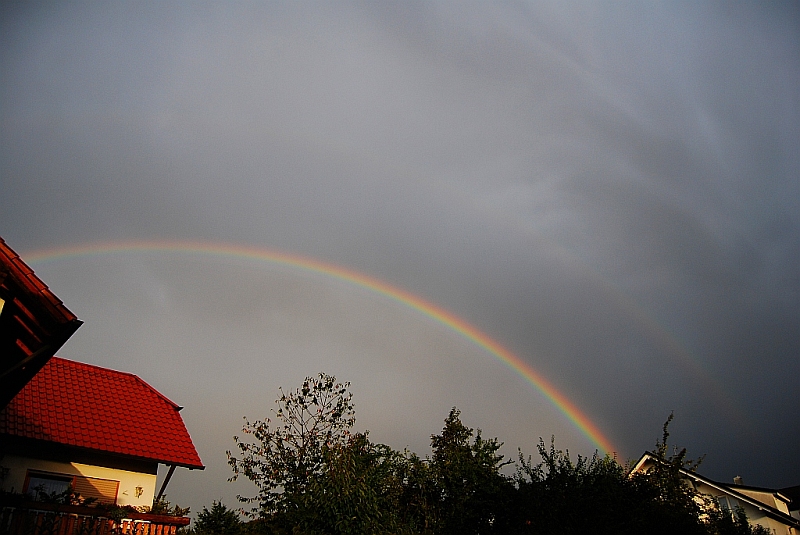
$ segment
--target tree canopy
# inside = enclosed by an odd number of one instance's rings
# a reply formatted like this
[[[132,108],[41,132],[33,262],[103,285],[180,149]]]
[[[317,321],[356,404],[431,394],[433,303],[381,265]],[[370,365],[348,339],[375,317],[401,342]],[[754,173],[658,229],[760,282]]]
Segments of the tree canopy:
[[[198,515],[193,527],[194,532],[198,535],[239,535],[242,530],[242,523],[237,512],[228,508],[220,502],[214,501],[210,510],[205,507]]]
[[[232,481],[243,475],[252,481],[259,490],[256,496],[239,498],[244,502],[258,504],[250,511],[264,517],[280,514],[291,514],[297,506],[296,498],[305,494],[314,481],[325,473],[325,453],[349,442],[350,430],[355,422],[352,394],[348,391],[349,383],[340,383],[332,376],[320,373],[318,377],[307,377],[300,388],[287,394],[281,389],[279,398],[276,402],[277,410],[273,409],[275,422],[270,418],[251,422],[246,419],[243,431],[252,441],[233,437],[239,453],[227,452],[229,464],[234,472]]]
[[[355,410],[348,383],[340,383],[332,376],[323,373],[305,379],[300,388],[285,394],[282,388],[271,418],[244,423],[244,438],[233,437],[238,451],[227,453],[234,479],[242,475],[256,484],[256,496],[239,496],[240,501],[253,505],[248,514],[255,519],[245,530],[267,534],[511,534],[637,534],[760,535],[767,532],[750,525],[742,509],[731,514],[721,510],[687,483],[680,470],[694,470],[700,462],[688,459],[685,448],[669,455],[669,416],[653,453],[656,462],[649,471],[633,473],[610,456],[571,457],[569,451],[558,450],[552,437],[548,447],[541,438],[536,448],[541,460],[535,463],[520,451],[513,475],[502,469],[512,463],[499,454],[502,443],[462,424],[460,411],[454,406],[446,418],[441,433],[431,435],[431,454],[423,458],[414,453],[371,442],[368,432],[354,432]],[[204,509],[198,517],[197,531],[208,533],[233,533],[234,523],[222,505],[215,502],[210,511]]]

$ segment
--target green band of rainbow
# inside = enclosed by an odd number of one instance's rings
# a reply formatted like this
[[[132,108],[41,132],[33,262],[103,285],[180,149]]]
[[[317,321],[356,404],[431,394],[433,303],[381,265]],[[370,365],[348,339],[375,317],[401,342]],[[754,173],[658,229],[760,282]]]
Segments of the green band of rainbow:
[[[126,241],[122,242],[98,242],[33,251],[21,256],[27,261],[33,264],[49,262],[72,257],[136,251],[158,251],[200,253],[215,256],[248,258],[291,267],[339,279],[385,296],[424,314],[458,333],[501,361],[525,379],[544,395],[559,410],[604,454],[616,451],[609,440],[588,417],[550,383],[523,360],[471,324],[446,310],[411,293],[364,274],[314,259],[272,250],[220,243],[187,241]]]

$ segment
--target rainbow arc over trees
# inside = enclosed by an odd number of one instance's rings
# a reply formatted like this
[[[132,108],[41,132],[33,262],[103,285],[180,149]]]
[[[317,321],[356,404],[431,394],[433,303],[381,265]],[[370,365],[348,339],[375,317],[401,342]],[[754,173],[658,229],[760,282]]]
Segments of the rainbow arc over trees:
[[[464,337],[504,363],[538,390],[584,434],[603,454],[616,451],[610,441],[590,419],[572,402],[526,362],[473,325],[452,313],[412,293],[360,272],[311,258],[275,250],[232,244],[195,241],[134,241],[95,242],[31,251],[21,256],[27,262],[34,264],[48,263],[68,258],[133,252],[176,252],[200,254],[221,257],[240,257],[288,267],[337,279],[382,295],[429,317]]]

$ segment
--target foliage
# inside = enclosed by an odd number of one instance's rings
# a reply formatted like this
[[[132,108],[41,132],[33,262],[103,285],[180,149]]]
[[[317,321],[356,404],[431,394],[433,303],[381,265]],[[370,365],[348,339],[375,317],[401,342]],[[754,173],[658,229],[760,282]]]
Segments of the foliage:
[[[647,471],[632,473],[608,456],[600,457],[596,453],[590,458],[579,456],[573,461],[568,452],[556,450],[553,438],[548,449],[541,439],[537,449],[542,460],[538,465],[520,455],[516,479],[517,485],[514,532],[534,534],[569,534],[573,533],[620,534],[658,534],[763,535],[763,528],[750,526],[742,509],[734,517],[713,507],[708,498],[699,494],[680,470],[695,471],[701,460],[689,460],[685,449],[676,449],[670,455],[668,446],[670,415],[663,427],[663,434],[652,454],[655,461]]]
[[[194,524],[194,532],[200,535],[237,535],[241,533],[242,523],[237,512],[228,508],[220,502],[214,501],[210,510],[204,507],[202,511],[198,513],[197,518]]]
[[[709,535],[771,535],[772,531],[760,525],[751,525],[748,521],[744,509],[738,506],[734,512],[721,510],[717,507],[713,507],[708,510],[706,522]]]
[[[694,472],[703,459],[693,460],[687,459],[687,450],[675,448],[674,453],[668,455],[669,448],[668,441],[669,435],[668,426],[675,416],[671,413],[663,426],[662,440],[656,442],[656,448],[652,453],[655,461],[647,471],[634,473],[630,478],[640,502],[638,506],[640,521],[646,521],[661,532],[666,533],[669,527],[673,532],[689,533],[706,533],[706,526],[703,521],[704,511],[704,500],[682,474],[681,470]]]
[[[159,515],[176,516],[180,517],[188,515],[191,512],[189,507],[184,508],[177,505],[172,506],[168,499],[166,494],[165,494],[159,498],[154,498],[153,504],[150,508],[146,507],[139,508],[140,512],[141,512]]]
[[[299,497],[306,493],[311,482],[323,474],[325,450],[348,444],[349,431],[355,422],[352,395],[348,390],[350,383],[338,383],[333,376],[321,373],[317,378],[307,377],[300,388],[287,394],[281,389],[281,396],[276,402],[278,409],[273,411],[276,419],[274,424],[270,418],[250,422],[246,418],[243,433],[253,438],[250,442],[234,437],[240,456],[227,452],[229,464],[234,472],[233,481],[242,475],[251,480],[257,487],[257,496],[239,498],[242,502],[258,504],[248,513],[255,517],[268,518],[276,514],[290,513],[296,508]]]
[[[243,430],[250,442],[234,437],[239,455],[227,454],[235,479],[241,474],[255,483],[259,492],[253,497],[239,497],[244,502],[254,503],[249,524],[236,523],[240,535],[413,534],[604,534],[765,535],[763,528],[750,526],[742,509],[733,515],[715,508],[709,498],[699,494],[683,474],[696,469],[701,460],[690,460],[685,449],[670,451],[668,427],[674,416],[667,418],[647,470],[633,473],[610,456],[571,457],[569,451],[558,450],[552,437],[548,448],[541,438],[536,448],[542,461],[535,463],[520,452],[515,475],[510,478],[501,472],[508,463],[498,451],[503,444],[464,425],[455,406],[445,420],[441,434],[431,436],[431,456],[423,458],[407,451],[400,453],[385,445],[370,442],[368,433],[351,433],[355,418],[349,383],[338,383],[333,376],[321,374],[316,378],[306,378],[300,388],[286,395],[281,389],[274,421],[246,421]],[[230,529],[203,527],[201,519],[236,517],[234,513],[215,501],[211,511],[204,509],[198,518],[197,533],[235,533],[232,519]]]
[[[402,482],[401,494],[398,499],[398,513],[401,524],[411,533],[432,533],[438,517],[440,494],[428,459],[422,459],[413,453],[405,452],[399,467],[399,477]]]
[[[511,480],[500,473],[500,469],[507,464],[497,452],[503,444],[494,439],[484,440],[479,429],[473,436],[473,429],[466,426],[460,421],[460,411],[454,407],[446,419],[442,434],[431,436],[432,456],[430,463],[430,474],[437,494],[429,524],[437,534],[461,534],[502,532],[501,525],[505,516],[502,509],[512,488]]]
[[[282,389],[277,405],[275,425],[270,419],[245,424],[244,433],[252,435],[253,441],[248,442],[235,438],[241,457],[228,452],[229,463],[234,471],[234,478],[242,475],[253,481],[259,490],[256,497],[239,497],[243,502],[258,503],[249,513],[263,520],[257,527],[264,532],[272,532],[366,534],[399,532],[398,501],[402,491],[401,481],[404,465],[404,458],[387,446],[371,443],[367,433],[350,433],[355,420],[349,383],[338,383],[333,376],[321,374],[316,378],[306,378],[300,388],[286,395]]]
[[[677,509],[684,509],[697,516],[701,513],[700,505],[695,499],[696,493],[692,487],[681,474],[682,469],[693,473],[702,462],[702,458],[695,460],[687,459],[687,448],[675,449],[674,453],[668,455],[669,447],[668,443],[669,433],[668,426],[675,416],[671,413],[663,426],[662,440],[656,442],[656,449],[652,452],[656,462],[645,472],[638,473],[633,475],[634,479],[640,478],[644,480],[658,492],[656,499],[661,503]]]
[[[515,509],[517,526],[522,533],[562,534],[577,533],[635,533],[635,529],[629,529],[631,510],[634,501],[633,490],[624,468],[609,456],[601,457],[596,452],[591,458],[579,455],[574,462],[569,453],[556,449],[553,437],[548,449],[541,438],[537,448],[542,461],[534,465],[530,458],[526,460],[520,451],[515,478],[517,489]]]
[[[322,473],[310,481],[305,493],[294,497],[293,515],[289,518],[291,524],[297,527],[300,532],[311,534],[369,534],[396,533],[401,529],[398,517],[398,499],[402,491],[400,478],[402,459],[399,454],[387,446],[370,442],[366,433],[359,433],[348,436],[345,443],[335,443],[324,447]]]

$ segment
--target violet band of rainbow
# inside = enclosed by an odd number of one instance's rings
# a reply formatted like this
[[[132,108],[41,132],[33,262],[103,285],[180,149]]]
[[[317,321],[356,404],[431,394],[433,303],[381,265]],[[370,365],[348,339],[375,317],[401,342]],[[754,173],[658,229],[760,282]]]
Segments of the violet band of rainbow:
[[[39,264],[76,257],[129,252],[176,252],[195,253],[225,257],[238,257],[258,260],[324,275],[353,284],[392,299],[431,318],[467,339],[503,363],[533,386],[575,426],[602,454],[610,454],[616,451],[611,442],[591,420],[571,401],[525,361],[470,323],[450,312],[414,294],[376,278],[353,270],[308,257],[269,249],[224,243],[193,241],[144,241],[133,241],[93,242],[31,251],[20,256],[28,263]]]

